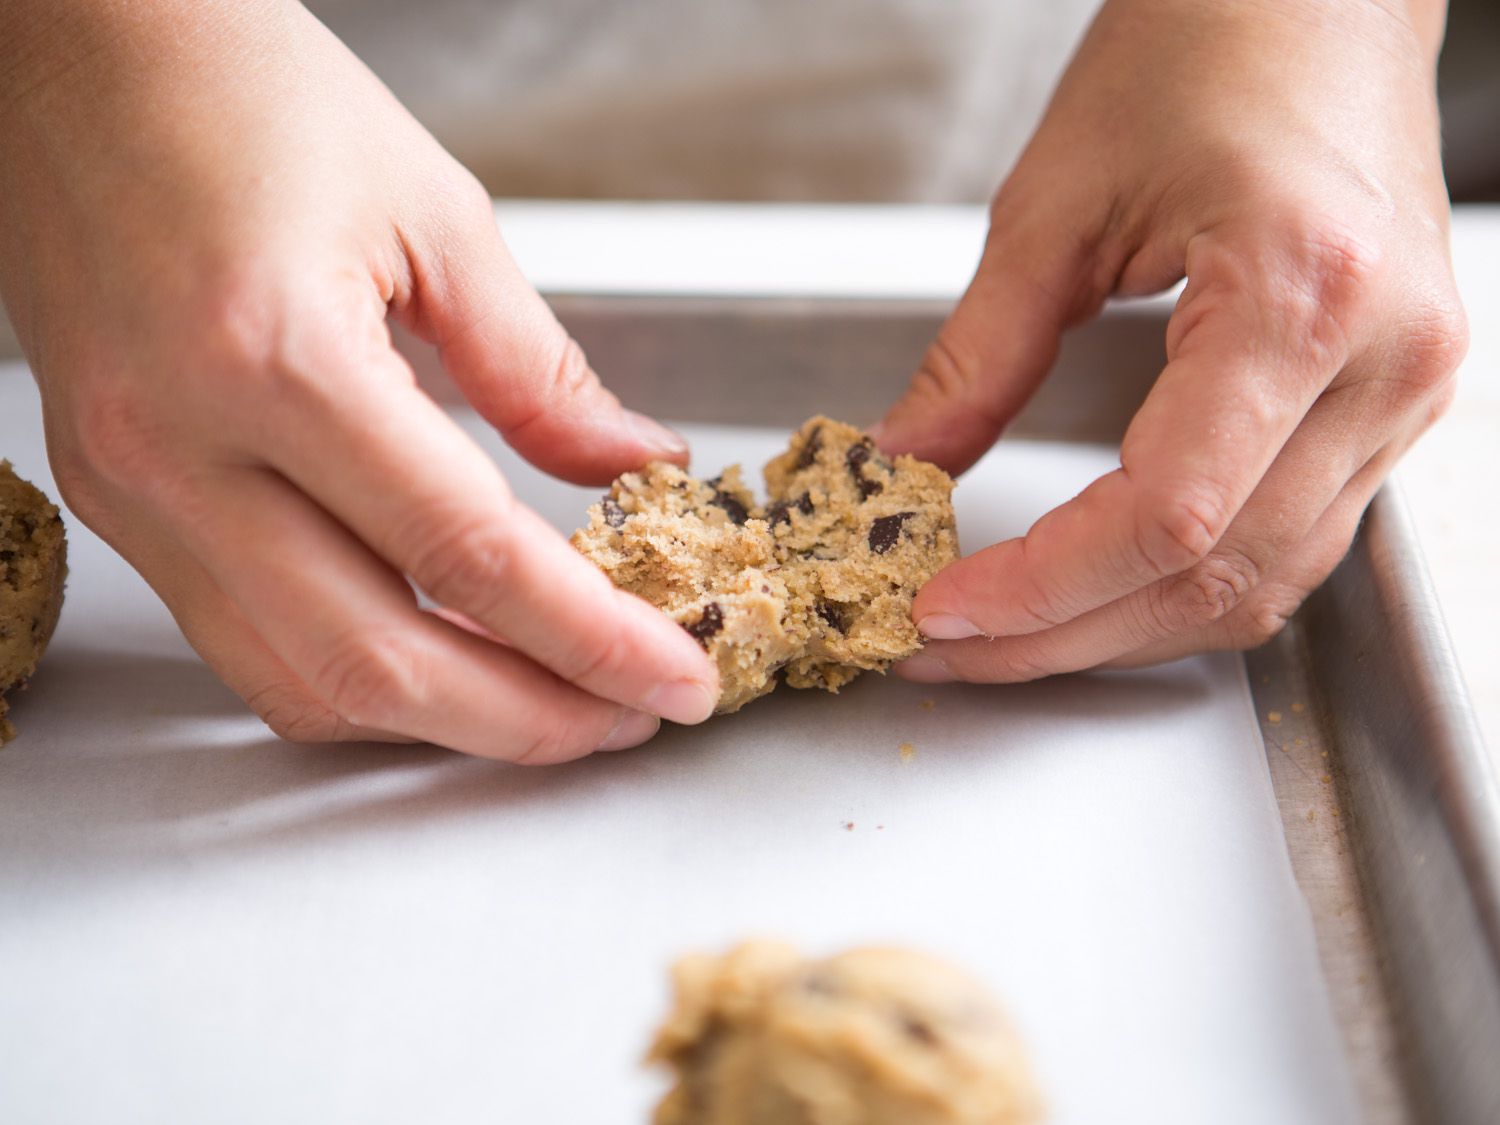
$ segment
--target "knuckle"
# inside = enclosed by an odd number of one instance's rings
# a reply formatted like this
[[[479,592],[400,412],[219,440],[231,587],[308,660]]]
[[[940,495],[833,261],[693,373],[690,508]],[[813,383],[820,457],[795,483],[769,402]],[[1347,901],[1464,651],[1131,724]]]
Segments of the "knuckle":
[[[1137,526],[1138,551],[1155,573],[1162,575],[1176,574],[1207,558],[1227,529],[1232,513],[1223,492],[1208,486],[1180,486],[1144,505]]]
[[[1419,311],[1408,321],[1401,333],[1398,346],[1398,375],[1413,397],[1419,399],[1442,393],[1451,385],[1453,376],[1466,355],[1469,347],[1469,331],[1466,315],[1457,300]]]
[[[349,736],[353,728],[336,713],[294,685],[276,682],[264,686],[246,696],[246,703],[278,738],[295,743],[319,743],[339,741]]]
[[[913,380],[913,392],[923,397],[943,401],[965,398],[978,380],[978,361],[971,351],[960,344],[950,326],[945,325],[932,341],[925,354]]]
[[[440,604],[463,611],[481,620],[491,617],[505,594],[506,575],[512,563],[514,547],[510,537],[503,529],[506,523],[503,513],[492,513],[485,517],[467,516],[448,519],[433,529],[431,514],[426,517],[428,534],[407,541],[425,544],[411,566],[411,576],[425,592]]]
[[[1172,579],[1163,594],[1153,601],[1158,624],[1171,633],[1182,632],[1213,624],[1227,617],[1256,585],[1259,577],[1257,565],[1248,557],[1240,553],[1218,550]]]
[[[626,634],[616,629],[594,631],[583,639],[583,644],[565,656],[559,663],[557,670],[564,679],[581,684],[610,682],[619,679],[632,664],[632,650]]]
[[[1009,638],[984,642],[990,646],[992,657],[989,674],[986,678],[999,682],[1021,683],[1042,679],[1054,674],[1058,670],[1047,659],[1039,647],[1020,638]]]
[[[1266,591],[1246,601],[1242,612],[1229,621],[1229,639],[1232,647],[1241,650],[1257,648],[1269,642],[1281,633],[1299,608],[1303,595],[1290,590],[1279,589]]]
[[[83,485],[85,495],[100,481],[136,491],[155,485],[168,475],[166,452],[172,445],[163,439],[163,424],[140,394],[98,377],[89,379],[80,387],[74,419],[74,456],[67,470],[72,483]]]
[[[593,732],[581,721],[562,718],[548,724],[532,735],[519,751],[510,756],[510,761],[517,765],[550,765],[578,758],[594,750],[607,732],[607,727]]]
[[[400,717],[419,705],[424,695],[425,661],[413,637],[405,632],[389,631],[372,631],[354,634],[336,643],[310,682],[313,689],[332,710],[354,725],[382,727],[394,726]]]

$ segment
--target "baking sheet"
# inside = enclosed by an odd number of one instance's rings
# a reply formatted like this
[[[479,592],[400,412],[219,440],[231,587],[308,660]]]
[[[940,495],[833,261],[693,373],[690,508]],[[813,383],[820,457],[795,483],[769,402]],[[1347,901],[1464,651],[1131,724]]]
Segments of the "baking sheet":
[[[1142,673],[1090,675],[1013,688],[927,687],[868,676],[838,697],[782,691],[731,720],[665,734],[646,749],[533,772],[411,747],[296,748],[276,742],[192,656],[163,609],[125,566],[73,521],[74,566],[67,611],[44,673],[18,703],[22,740],[0,753],[0,1115],[6,1122],[469,1122],[641,1122],[661,1085],[636,1062],[666,1001],[665,967],[675,955],[761,933],[789,937],[815,951],[880,940],[919,944],[973,967],[1006,1003],[1030,1045],[1056,1122],[1339,1122],[1357,1115],[1304,904],[1293,880],[1240,659],[1221,654]],[[960,532],[970,548],[1016,530],[1112,463],[1101,449],[1016,443],[989,457],[959,488]],[[34,390],[0,370],[0,450],[45,482]],[[770,432],[690,426],[699,467],[760,463],[782,440]],[[561,526],[572,526],[594,493],[545,480],[500,452],[517,490]]]

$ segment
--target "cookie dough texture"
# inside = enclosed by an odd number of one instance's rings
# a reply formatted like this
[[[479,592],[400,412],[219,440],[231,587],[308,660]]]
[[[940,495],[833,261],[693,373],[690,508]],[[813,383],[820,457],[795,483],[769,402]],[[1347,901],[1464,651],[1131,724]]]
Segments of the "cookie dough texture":
[[[787,450],[764,468],[768,500],[759,504],[735,465],[713,480],[699,481],[672,465],[657,463],[618,479],[573,538],[574,545],[624,588],[662,608],[702,643],[718,664],[721,683],[720,712],[731,712],[775,687],[778,672],[794,687],[836,691],[864,670],[883,670],[922,646],[909,612],[916,592],[931,575],[958,556],[949,477],[941,469],[911,457],[884,458],[868,437],[852,427],[818,416],[801,426]]]
[[[747,942],[723,956],[693,956],[674,967],[675,1001],[647,1057],[671,1067],[677,1081],[655,1111],[654,1125],[1020,1125],[1041,1120],[1041,1106],[1020,1043],[979,983],[941,961],[907,950],[873,948],[848,951],[821,961],[808,961],[780,942]]]
[[[66,545],[60,511],[36,488],[16,475],[8,461],[0,461],[0,744],[16,736],[8,717],[7,692],[22,687],[34,672],[55,627],[61,609],[66,571]]]

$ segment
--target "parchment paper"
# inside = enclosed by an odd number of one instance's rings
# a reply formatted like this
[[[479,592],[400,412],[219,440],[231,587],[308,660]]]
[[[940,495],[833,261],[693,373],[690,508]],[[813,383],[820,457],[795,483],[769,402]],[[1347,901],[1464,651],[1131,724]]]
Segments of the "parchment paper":
[[[1003,999],[1030,1046],[1056,1122],[1335,1122],[1355,1119],[1354,1101],[1302,899],[1293,881],[1240,660],[1227,654],[1140,673],[1080,676],[1018,687],[925,687],[869,676],[838,696],[782,690],[731,719],[665,733],[647,748],[546,770],[519,769],[421,748],[299,748],[277,742],[197,660],[143,582],[73,520],[73,571],[63,623],[41,675],[16,704],[20,739],[0,753],[0,1121],[26,1123],[643,1122],[662,1084],[637,1062],[667,1001],[665,967],[680,953],[762,934],[791,938],[815,952],[874,941],[917,944],[968,965]],[[1011,445],[993,454],[959,487],[960,533],[969,549],[1014,531],[1113,463],[1101,449]],[[0,453],[49,488],[34,391],[14,366],[0,370]],[[785,435],[692,427],[699,468],[743,458],[752,476]],[[517,489],[563,528],[574,526],[594,493],[549,482],[503,455]]]

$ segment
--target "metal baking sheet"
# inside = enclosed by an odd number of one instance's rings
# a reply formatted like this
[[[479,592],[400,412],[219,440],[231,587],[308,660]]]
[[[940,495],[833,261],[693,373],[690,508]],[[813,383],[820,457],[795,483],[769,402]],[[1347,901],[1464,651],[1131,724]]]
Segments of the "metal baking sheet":
[[[1486,1120],[1487,1005],[1493,998],[1493,827],[1464,742],[1462,706],[1430,625],[1414,636],[1400,607],[1411,589],[1409,560],[1391,558],[1340,612],[1374,603],[1381,626],[1365,657],[1392,675],[1366,683],[1413,726],[1378,721],[1369,738],[1402,737],[1406,809],[1428,833],[1416,849],[1409,827],[1359,799],[1341,708],[1363,714],[1331,671],[1353,629],[1334,612],[1319,635],[1312,604],[1283,640],[1244,663],[1228,655],[1189,662],[1161,675],[1065,681],[1002,694],[973,712],[976,693],[869,681],[834,702],[787,693],[710,734],[678,730],[645,754],[531,774],[402,747],[301,751],[275,744],[204,671],[119,561],[98,552],[80,558],[78,599],[96,618],[87,631],[76,614],[18,716],[27,740],[0,755],[0,873],[0,961],[1,1108],[7,1120],[82,1120],[56,1111],[107,1094],[114,1121],[173,1119],[170,1110],[218,1105],[230,1120],[411,1120],[638,1121],[651,1087],[632,1069],[672,951],[722,941],[760,917],[815,943],[880,932],[924,942],[983,967],[1031,1034],[1059,1121],[1331,1121],[1351,1118],[1342,1075],[1347,1062],[1368,1120]],[[740,449],[752,463],[768,438],[700,425],[730,419],[772,433],[826,408],[829,385],[852,420],[873,418],[897,391],[944,310],[937,305],[873,302],[569,299],[554,302],[607,378],[633,405],[689,422],[715,455]],[[1054,376],[1017,428],[1024,437],[1112,441],[1160,364],[1160,306],[1136,306],[1070,338]],[[1247,675],[1270,769],[1245,770],[1250,715],[1200,713],[1203,699],[1236,691]],[[1078,738],[1080,716],[1099,741],[1131,756],[1059,755],[1068,778],[1001,771],[1060,768],[1038,750]],[[1288,852],[1309,907],[1317,948],[1269,877]],[[677,887],[675,860],[722,855],[734,878]],[[919,721],[918,761],[934,772],[908,774],[880,739]],[[1220,786],[1229,766],[1237,786],[1165,806],[1150,778]],[[1184,884],[1162,881],[1174,855],[1197,848],[1219,871]],[[1087,479],[1102,454],[1059,450],[1051,464],[1061,479]],[[574,513],[581,497],[528,479],[528,498]],[[1253,830],[1273,783],[1284,847]],[[1098,823],[1074,818],[1103,785],[1118,811]],[[803,886],[791,856],[846,881]],[[1229,947],[1205,942],[1204,931],[1229,919],[1242,937]],[[1384,536],[1378,507],[1350,564]],[[1195,746],[1170,737],[1186,718],[1206,723]],[[693,897],[724,904],[721,917],[695,918]],[[1343,1033],[1331,1045],[1320,1012],[1329,1001]],[[1396,844],[1380,855],[1366,841],[1394,826]],[[1071,958],[1067,976],[1043,967],[1059,947]],[[576,1077],[548,1103],[541,1078]],[[1205,997],[1197,1019],[1180,1002],[1194,987]],[[1163,814],[1143,835],[1141,813]]]

